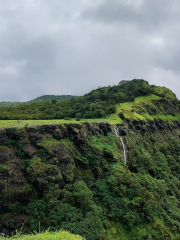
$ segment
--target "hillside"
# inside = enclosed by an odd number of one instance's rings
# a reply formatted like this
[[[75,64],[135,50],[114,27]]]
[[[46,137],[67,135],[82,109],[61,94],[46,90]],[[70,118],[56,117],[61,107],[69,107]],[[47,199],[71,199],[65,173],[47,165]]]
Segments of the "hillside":
[[[56,103],[39,103],[21,107],[7,108],[2,114],[8,113],[10,117],[27,113],[33,109],[37,111],[29,120],[0,120],[0,232],[7,234],[23,229],[23,234],[29,234],[40,229],[44,231],[48,230],[54,232],[64,229],[74,234],[78,234],[88,240],[144,240],[148,239],[155,240],[180,240],[180,102],[168,88],[152,86],[142,79],[121,83],[117,86],[101,88],[94,90],[85,96]],[[58,111],[68,117],[67,113],[75,115],[71,120],[62,119],[52,119],[46,120],[37,118],[39,109],[43,107],[43,114],[51,109]],[[97,116],[98,109],[105,112],[104,116]],[[81,118],[77,118],[76,113],[83,109]],[[127,164],[125,164],[124,152],[127,158]],[[91,118],[85,119],[87,112]],[[113,106],[110,113],[106,111]],[[116,126],[118,134],[114,131]],[[61,111],[56,109],[61,107]]]
[[[33,120],[66,119],[72,118],[80,120],[81,119],[111,119],[111,115],[115,113],[117,116],[119,107],[118,109],[119,104],[126,103],[133,103],[136,99],[136,98],[140,97],[142,103],[143,101],[143,97],[149,106],[142,105],[134,106],[134,108],[127,111],[132,111],[126,114],[126,108],[124,112],[127,117],[135,116],[135,112],[140,115],[148,115],[152,116],[159,115],[174,115],[174,113],[179,114],[180,112],[179,108],[180,102],[172,92],[168,89],[164,87],[157,87],[153,85],[149,85],[145,80],[138,80],[136,79],[131,81],[121,83],[116,86],[99,88],[81,97],[77,97],[69,100],[54,102],[46,101],[48,102],[40,101],[29,103],[25,103],[18,106],[2,108],[0,114],[0,120]]]

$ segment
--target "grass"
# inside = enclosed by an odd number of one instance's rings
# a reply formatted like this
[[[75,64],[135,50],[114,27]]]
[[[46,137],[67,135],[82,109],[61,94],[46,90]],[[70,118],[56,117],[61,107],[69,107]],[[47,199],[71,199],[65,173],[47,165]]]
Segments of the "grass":
[[[119,157],[118,156],[118,154],[119,150],[116,143],[115,138],[116,138],[114,134],[108,134],[108,136],[101,136],[97,137],[93,136],[91,140],[92,147],[93,146],[97,148],[99,148],[99,150],[103,151],[105,149],[111,151],[115,158]]]
[[[120,119],[118,115],[119,112],[123,112],[126,118],[133,120],[150,120],[161,119],[166,121],[171,120],[180,120],[180,115],[176,114],[176,116],[168,115],[153,115],[153,116],[146,113],[142,114],[138,114],[137,112],[133,111],[133,108],[140,107],[141,107],[142,103],[151,103],[152,100],[157,100],[161,99],[161,97],[154,95],[147,95],[149,96],[145,96],[137,97],[134,102],[129,102],[118,104],[116,106],[116,113],[113,114],[108,117],[111,119],[111,124],[116,124],[120,122],[119,119]]]
[[[145,96],[141,96],[136,98],[134,102],[136,103],[143,102],[151,100],[157,100],[161,99],[161,97],[151,94],[152,95]]]
[[[138,107],[136,106],[141,107],[142,103],[151,103],[152,100],[157,100],[161,99],[161,97],[154,95],[147,95],[149,96],[144,96],[138,97],[133,101],[135,102],[127,102],[119,104],[116,105],[116,113],[110,114],[105,117],[97,119],[83,119],[79,121],[75,119],[66,120],[62,119],[54,120],[6,120],[0,120],[0,127],[3,128],[22,128],[26,126],[30,127],[34,126],[43,125],[67,124],[69,123],[75,124],[81,124],[85,122],[106,122],[111,124],[112,125],[122,122],[122,120],[118,117],[119,112],[123,112],[126,118],[134,120],[152,120],[156,119],[171,120],[180,120],[180,115],[177,115],[174,117],[170,115],[154,115],[152,116],[146,113],[142,114],[138,114],[136,111],[132,111]]]
[[[59,145],[59,141],[55,139],[50,136],[49,135],[49,139],[45,139],[45,138],[37,144],[39,145],[37,146],[41,146],[47,148],[52,148],[50,147]]]
[[[85,240],[85,239],[78,235],[73,235],[65,231],[61,231],[59,232],[53,232],[55,233],[48,232],[33,234],[32,235],[16,236],[10,238],[0,237],[0,239],[5,240],[15,240],[13,239],[20,240]]]
[[[161,98],[155,95],[147,95],[149,96],[145,96],[137,97],[134,102],[127,102],[119,104],[116,105],[116,113],[110,115],[105,119],[107,120],[109,119],[111,124],[113,125],[121,122],[122,121],[119,117],[118,114],[119,112],[123,112],[126,118],[133,119],[138,119],[142,120],[149,119],[153,120],[152,119],[150,115],[145,116],[145,115],[143,116],[137,113],[132,111],[134,106],[135,107],[138,103],[138,105],[142,103],[143,102],[149,102],[153,100],[157,100]]]
[[[64,124],[72,123],[80,124],[86,122],[108,122],[108,120],[104,118],[105,119],[84,119],[80,121],[75,120],[77,119],[66,120],[62,119],[54,120],[20,120],[21,121],[13,120],[0,120],[0,128],[22,128],[26,126],[29,127],[43,125],[47,125]]]

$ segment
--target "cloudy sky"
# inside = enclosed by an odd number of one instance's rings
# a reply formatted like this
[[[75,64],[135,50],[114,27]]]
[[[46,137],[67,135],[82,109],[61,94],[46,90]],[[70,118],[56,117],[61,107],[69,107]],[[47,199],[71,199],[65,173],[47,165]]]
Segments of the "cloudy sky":
[[[120,80],[138,78],[146,79],[152,84],[166,86],[173,90],[180,99],[180,0],[73,0],[55,0],[51,1],[47,0],[0,0],[0,101],[24,101],[32,99],[38,96],[47,94],[64,95],[68,94],[77,95],[82,95],[97,87],[117,84]]]

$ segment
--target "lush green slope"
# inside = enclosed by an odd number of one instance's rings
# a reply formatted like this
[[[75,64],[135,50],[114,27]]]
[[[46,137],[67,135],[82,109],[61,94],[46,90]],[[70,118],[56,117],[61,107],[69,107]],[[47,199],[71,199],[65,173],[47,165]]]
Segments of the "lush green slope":
[[[135,80],[137,79],[131,81],[111,87],[105,87],[94,90],[84,96],[71,99],[71,100],[46,102],[36,101],[32,103],[24,103],[19,106],[15,107],[8,107],[1,109],[0,116],[0,120],[19,120],[17,119],[26,120],[31,119],[35,120],[62,119],[74,118],[79,119],[91,119],[106,118],[111,114],[116,113],[116,105],[122,103],[129,102],[133,102],[137,97],[146,96],[153,96],[154,105],[161,100],[157,99],[158,95],[163,101],[161,101],[160,105],[159,114],[165,113],[166,109],[166,105],[172,105],[177,108],[175,110],[177,113],[179,110],[179,101],[173,93],[169,89],[162,87],[158,87],[149,85],[146,81],[142,80]],[[170,112],[170,108],[166,113],[169,114],[173,113],[173,108]],[[153,110],[150,115],[154,114]]]
[[[124,163],[122,145],[120,139],[116,137],[111,126],[106,123],[95,123],[56,125],[45,125],[34,128],[27,128],[19,130],[11,129],[6,129],[6,132],[0,131],[0,139],[1,143],[0,150],[0,185],[1,189],[0,202],[0,231],[6,232],[21,228],[24,222],[23,233],[30,233],[39,229],[54,231],[64,228],[89,240],[117,240],[147,239],[160,240],[169,239],[176,240],[180,239],[180,127],[180,123],[176,120],[171,123],[165,120],[161,121],[152,121],[133,120],[133,122],[125,122],[118,124],[119,132],[124,141],[127,155],[127,167]]]
[[[21,235],[8,238],[2,237],[0,239],[9,240],[15,240],[13,239],[20,240],[83,240],[83,238],[77,235],[73,235],[69,233],[64,231],[60,231],[60,232],[49,233],[49,232],[40,233],[29,235]]]

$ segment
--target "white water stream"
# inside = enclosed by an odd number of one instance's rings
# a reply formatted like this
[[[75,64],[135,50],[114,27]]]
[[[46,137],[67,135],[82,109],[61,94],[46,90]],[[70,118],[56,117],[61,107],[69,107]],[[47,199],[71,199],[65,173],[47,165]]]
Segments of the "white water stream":
[[[124,159],[125,165],[127,161],[126,154],[125,146],[122,138],[119,134],[119,132],[117,127],[115,124],[114,129],[115,133],[117,137],[119,137],[122,143],[124,155]]]

